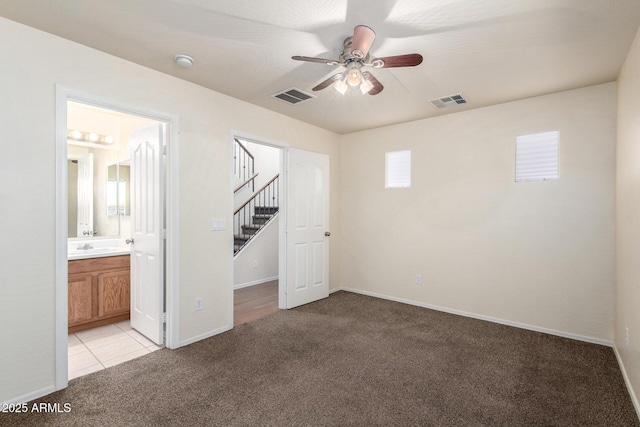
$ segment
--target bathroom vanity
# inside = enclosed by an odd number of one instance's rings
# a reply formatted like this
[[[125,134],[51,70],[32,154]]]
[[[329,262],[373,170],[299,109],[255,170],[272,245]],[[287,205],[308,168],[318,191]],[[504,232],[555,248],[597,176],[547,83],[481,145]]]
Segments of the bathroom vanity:
[[[130,301],[130,254],[125,255],[103,256],[87,258],[72,259],[68,260],[68,330],[70,334],[78,331],[129,319]]]

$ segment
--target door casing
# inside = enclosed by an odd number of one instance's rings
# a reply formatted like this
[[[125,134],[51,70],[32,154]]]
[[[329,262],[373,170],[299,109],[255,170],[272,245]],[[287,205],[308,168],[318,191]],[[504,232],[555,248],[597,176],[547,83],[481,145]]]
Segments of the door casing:
[[[56,233],[55,242],[56,260],[55,291],[55,389],[59,390],[68,387],[68,272],[67,239],[68,235],[67,210],[67,101],[73,101],[167,123],[166,185],[165,189],[166,227],[167,231],[165,264],[166,268],[166,348],[178,348],[180,343],[179,330],[179,228],[179,190],[178,151],[179,120],[176,115],[155,111],[146,107],[131,104],[110,98],[84,92],[60,85],[56,85]]]

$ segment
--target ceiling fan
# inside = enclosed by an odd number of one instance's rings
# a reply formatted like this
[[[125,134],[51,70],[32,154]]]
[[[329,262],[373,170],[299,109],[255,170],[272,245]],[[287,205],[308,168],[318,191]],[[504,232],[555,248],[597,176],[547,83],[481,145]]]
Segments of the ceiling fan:
[[[316,91],[324,89],[332,84],[337,91],[344,94],[349,87],[359,86],[362,94],[376,95],[382,91],[384,87],[369,71],[362,71],[362,67],[384,68],[417,66],[422,63],[423,57],[419,54],[410,54],[370,59],[369,51],[375,39],[375,33],[373,29],[363,25],[359,25],[354,28],[353,36],[345,38],[343,49],[338,60],[301,56],[293,56],[292,59],[302,61],[320,63],[328,65],[346,67],[345,71],[338,72],[316,86],[311,90]]]

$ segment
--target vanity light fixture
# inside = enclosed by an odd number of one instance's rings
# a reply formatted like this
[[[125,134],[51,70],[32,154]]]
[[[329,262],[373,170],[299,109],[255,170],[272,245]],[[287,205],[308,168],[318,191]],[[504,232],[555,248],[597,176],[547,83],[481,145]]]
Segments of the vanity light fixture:
[[[77,130],[73,130],[69,129],[67,134],[68,138],[77,141],[81,142],[94,143],[106,145],[112,145],[115,141],[114,137],[107,135],[103,135],[92,132],[84,132]]]

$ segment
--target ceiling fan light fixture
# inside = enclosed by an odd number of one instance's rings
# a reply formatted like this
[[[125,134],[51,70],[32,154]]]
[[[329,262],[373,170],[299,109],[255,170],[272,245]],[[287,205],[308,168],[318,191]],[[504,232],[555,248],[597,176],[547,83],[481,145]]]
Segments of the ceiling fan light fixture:
[[[334,85],[334,89],[343,95],[345,94],[349,86],[347,84],[344,79],[340,79],[342,80],[338,80]]]
[[[370,80],[366,79],[363,79],[362,83],[360,85],[360,89],[363,95],[368,93],[374,87]]]
[[[355,87],[361,84],[362,80],[362,75],[359,69],[357,68],[353,68],[348,72],[347,77],[347,82],[349,86]]]

